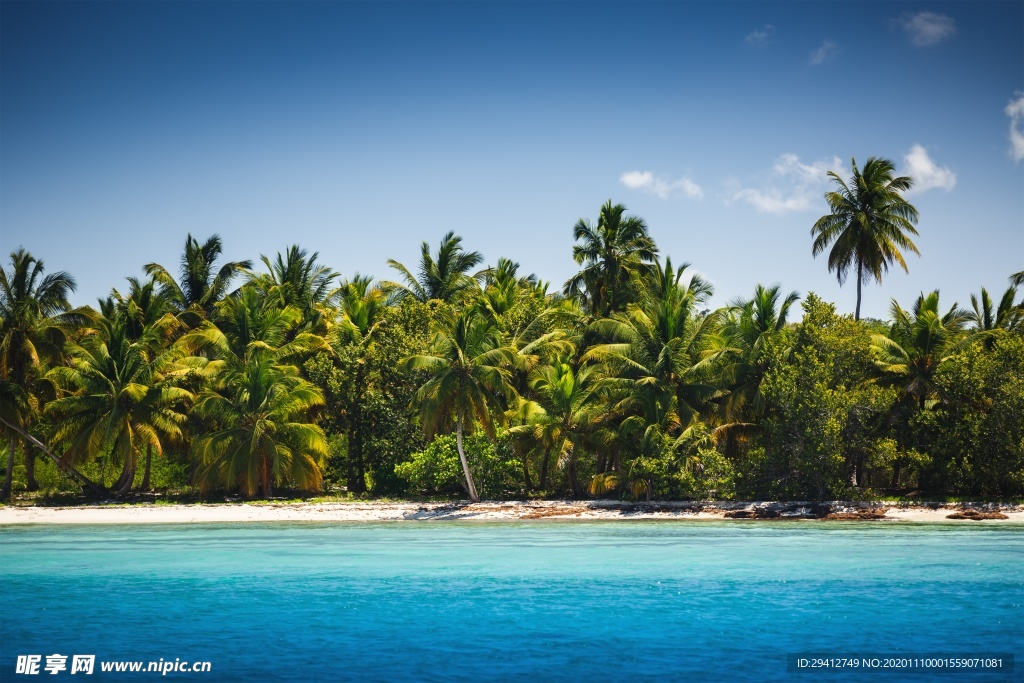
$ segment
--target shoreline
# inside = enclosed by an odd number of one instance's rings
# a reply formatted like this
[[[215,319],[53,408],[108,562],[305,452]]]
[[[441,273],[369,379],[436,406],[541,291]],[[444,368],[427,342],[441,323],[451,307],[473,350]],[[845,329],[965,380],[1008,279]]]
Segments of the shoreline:
[[[696,521],[723,520],[740,522],[793,520],[812,521],[870,521],[883,524],[896,522],[939,523],[964,525],[1024,523],[1024,506],[987,504],[928,504],[841,502],[816,503],[744,502],[670,502],[630,503],[599,501],[506,501],[417,503],[413,502],[238,503],[218,504],[101,504],[67,507],[0,507],[0,526],[50,524],[172,524],[270,522],[500,521],[565,520],[591,521],[608,520],[661,520]],[[1002,514],[1003,519],[948,519],[949,515],[965,510]]]

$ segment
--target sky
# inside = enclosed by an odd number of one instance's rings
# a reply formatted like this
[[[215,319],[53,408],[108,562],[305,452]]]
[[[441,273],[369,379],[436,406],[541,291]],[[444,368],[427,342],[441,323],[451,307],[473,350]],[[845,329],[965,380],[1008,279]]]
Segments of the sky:
[[[581,217],[593,221],[609,198],[645,220],[662,253],[711,279],[716,306],[751,294],[757,282],[820,295],[852,314],[856,283],[839,286],[824,257],[812,258],[810,227],[826,212],[827,170],[849,178],[851,161],[883,156],[916,182],[907,198],[920,210],[916,254],[864,290],[863,315],[885,319],[893,297],[907,308],[920,292],[940,289],[943,308],[984,288],[1002,294],[1010,273],[1024,270],[1024,2],[390,2],[3,2],[0,14],[0,252],[23,247],[45,262],[47,272],[66,270],[78,280],[74,304],[92,304],[154,261],[176,272],[186,236],[221,235],[227,259],[259,259],[298,243],[348,278],[358,272],[390,280],[389,257],[414,267],[423,239],[433,246],[451,229],[491,264],[508,256],[558,289],[574,272],[572,227]]]

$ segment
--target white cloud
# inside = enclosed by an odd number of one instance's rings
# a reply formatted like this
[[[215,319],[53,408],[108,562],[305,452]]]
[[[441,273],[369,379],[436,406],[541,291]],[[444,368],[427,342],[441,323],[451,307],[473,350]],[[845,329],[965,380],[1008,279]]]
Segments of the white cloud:
[[[775,29],[773,25],[767,23],[765,26],[752,32],[745,37],[745,40],[748,44],[758,46],[767,44]]]
[[[937,44],[955,35],[956,31],[955,20],[947,15],[924,11],[916,14],[904,14],[900,18],[893,20],[894,25],[901,27],[909,36],[913,45],[921,47]]]
[[[809,59],[809,64],[814,65],[820,65],[835,55],[838,49],[838,45],[826,39],[819,48],[811,53]]]
[[[1017,99],[1010,102],[1005,109],[1006,114],[1010,119],[1010,126],[1009,135],[1011,143],[1010,153],[1016,162],[1020,162],[1024,157],[1024,93],[1017,93]]]
[[[688,177],[684,177],[674,180],[657,176],[649,171],[632,171],[623,174],[620,178],[620,182],[629,189],[639,190],[656,196],[662,199],[666,199],[680,194],[692,199],[701,199],[704,195],[702,188]]]
[[[948,192],[954,188],[957,180],[956,175],[949,167],[937,165],[930,157],[926,149],[919,144],[915,144],[904,156],[905,167],[901,174],[910,176],[914,182],[909,194],[924,192],[936,188],[940,188]]]
[[[841,162],[838,157],[827,158],[805,164],[796,155],[787,153],[780,156],[772,166],[772,181],[767,187],[757,188],[740,188],[734,192],[731,199],[749,202],[758,212],[780,214],[810,210],[815,208],[815,202],[820,202],[828,184],[827,171],[841,168]]]

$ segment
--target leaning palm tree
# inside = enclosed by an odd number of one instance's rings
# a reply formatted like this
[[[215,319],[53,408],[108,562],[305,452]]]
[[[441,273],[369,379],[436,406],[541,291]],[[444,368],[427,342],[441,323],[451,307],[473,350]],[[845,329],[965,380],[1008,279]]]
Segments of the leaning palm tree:
[[[969,315],[955,304],[943,315],[939,309],[939,292],[936,290],[927,295],[920,295],[911,310],[906,312],[894,299],[890,314],[893,321],[887,335],[872,335],[872,346],[879,375],[878,383],[897,386],[905,398],[911,401],[921,410],[925,409],[928,401],[940,399],[935,378],[937,371],[972,338],[958,333],[969,319]]]
[[[67,298],[75,289],[75,280],[64,271],[44,275],[44,264],[23,249],[10,253],[11,269],[0,269],[0,380],[12,383],[25,399],[23,404],[26,409],[36,405],[31,399],[32,383],[44,373],[47,364],[60,359],[68,332],[88,322],[94,312],[89,308],[73,309]],[[29,441],[25,440],[23,444],[28,490],[38,489],[34,474],[35,455],[29,447]],[[25,428],[31,422],[33,410],[23,414]],[[15,445],[12,431],[8,457],[14,457]],[[10,485],[6,481],[2,492],[9,495]]]
[[[409,296],[419,301],[439,300],[452,304],[458,303],[476,288],[477,282],[486,277],[487,270],[470,275],[469,272],[483,261],[483,256],[478,252],[466,252],[461,246],[462,238],[449,231],[442,239],[436,257],[431,254],[427,241],[422,242],[418,277],[404,265],[390,258],[387,264],[401,275],[403,282],[382,281],[381,286],[391,292],[396,301]]]
[[[861,172],[852,159],[852,176],[848,185],[832,170],[827,174],[839,189],[824,194],[831,212],[817,220],[810,233],[814,236],[812,253],[815,257],[831,246],[828,258],[828,269],[835,272],[839,283],[843,284],[851,270],[855,273],[857,282],[856,320],[860,319],[862,284],[873,279],[879,282],[893,261],[908,271],[901,250],[920,253],[907,234],[917,235],[918,211],[900,193],[909,190],[914,182],[909,176],[894,177],[894,165],[890,160],[870,157]]]
[[[463,434],[472,433],[479,424],[492,439],[495,434],[495,422],[504,423],[506,405],[516,397],[510,382],[510,368],[515,361],[515,351],[502,343],[500,336],[492,324],[470,308],[457,313],[442,309],[437,320],[434,339],[429,353],[410,357],[405,364],[408,370],[429,372],[430,377],[415,394],[427,438],[455,426],[456,442],[469,496],[473,502],[480,502],[463,447]]]
[[[200,489],[204,492],[216,486],[223,486],[230,490],[239,489],[247,496],[271,496],[275,486],[290,482],[303,490],[318,490],[322,481],[324,460],[327,454],[327,439],[321,428],[314,423],[316,409],[325,404],[321,391],[300,377],[297,367],[280,363],[270,356],[257,354],[249,357],[242,366],[232,368],[223,374],[215,388],[204,391],[197,399],[194,410],[198,416],[216,426],[214,430],[193,442],[193,452],[200,463]]]
[[[584,268],[566,282],[563,289],[565,295],[580,300],[592,315],[603,317],[624,309],[627,304],[637,299],[645,276],[652,271],[658,251],[643,219],[633,216],[625,217],[626,206],[614,204],[609,200],[601,208],[596,227],[588,219],[581,219],[574,225],[574,239],[578,242],[573,249],[574,260]]]
[[[251,261],[227,262],[217,268],[216,263],[224,251],[220,236],[213,235],[202,245],[188,233],[180,267],[180,276],[177,282],[166,268],[156,263],[145,265],[145,272],[160,284],[163,293],[180,312],[193,309],[205,316],[212,312],[216,303],[226,295],[232,279],[242,271],[251,268]]]
[[[173,356],[161,352],[177,321],[169,314],[147,329],[138,341],[131,340],[126,319],[98,320],[94,333],[85,335],[79,343],[71,345],[69,364],[52,369],[48,375],[65,394],[46,405],[45,414],[56,424],[51,441],[64,449],[63,459],[70,464],[93,460],[106,448],[122,465],[121,474],[113,488],[117,494],[124,495],[131,490],[139,457],[145,448],[147,455],[147,467],[153,452],[161,455],[163,442],[180,440],[186,417],[185,409],[193,394],[171,381],[174,370]]]

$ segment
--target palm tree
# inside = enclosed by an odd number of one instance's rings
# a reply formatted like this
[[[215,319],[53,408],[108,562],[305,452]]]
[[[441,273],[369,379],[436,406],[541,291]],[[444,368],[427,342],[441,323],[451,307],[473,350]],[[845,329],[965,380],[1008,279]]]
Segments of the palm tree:
[[[431,254],[429,244],[425,240],[421,246],[421,255],[418,276],[414,276],[408,268],[395,260],[389,259],[387,264],[402,276],[403,283],[385,281],[381,283],[384,288],[391,291],[396,301],[410,295],[420,301],[438,300],[452,304],[460,302],[466,295],[476,288],[477,282],[486,276],[487,270],[469,276],[468,272],[483,261],[483,256],[478,252],[465,252],[461,246],[462,238],[449,231],[442,239],[435,259]]]
[[[156,263],[147,264],[143,270],[161,285],[163,293],[179,311],[193,310],[200,311],[204,317],[212,313],[216,303],[227,294],[231,280],[242,271],[251,268],[251,262],[247,260],[222,264],[218,270],[215,265],[224,250],[220,237],[214,234],[202,245],[188,233],[180,267],[180,276],[177,282],[167,269]]]
[[[584,268],[566,282],[563,289],[564,295],[580,300],[593,315],[603,317],[624,310],[627,303],[636,300],[643,278],[651,271],[657,257],[658,250],[643,220],[638,217],[624,217],[626,206],[613,205],[609,199],[601,208],[596,227],[587,219],[580,219],[574,227],[574,239],[578,242],[573,249],[574,260]]]
[[[761,383],[768,368],[767,348],[772,340],[780,335],[785,328],[791,307],[799,298],[798,292],[790,292],[780,303],[781,289],[779,285],[768,287],[758,284],[751,300],[734,301],[723,326],[723,337],[729,351],[730,360],[723,369],[723,378],[730,392],[722,400],[722,417],[727,423],[752,422],[760,413],[762,405]]]
[[[29,412],[23,412],[20,424],[26,431],[33,416],[32,383],[41,376],[48,361],[58,360],[61,356],[67,333],[91,319],[92,311],[87,308],[72,309],[67,297],[75,290],[75,280],[67,273],[62,271],[44,276],[44,264],[22,248],[10,254],[11,270],[0,269],[0,380],[14,384],[13,390],[23,396],[22,406]],[[23,446],[28,491],[38,489],[34,474],[35,455],[29,447],[29,440],[25,440]],[[13,427],[8,426],[9,446],[8,457],[13,459],[16,448]],[[5,478],[3,498],[10,494],[10,481]]]
[[[175,370],[172,356],[160,353],[177,323],[173,316],[168,315],[145,330],[139,340],[132,341],[125,318],[99,319],[94,333],[85,335],[79,343],[71,345],[69,364],[55,368],[48,375],[67,394],[50,402],[44,411],[56,424],[51,442],[64,446],[63,460],[71,464],[94,459],[105,448],[122,463],[122,472],[113,488],[119,496],[131,491],[139,456],[145,446],[148,464],[153,452],[162,454],[164,440],[181,440],[186,417],[184,409],[192,398],[192,393],[175,385],[171,378]]]
[[[336,348],[349,344],[356,346],[357,359],[353,386],[355,394],[352,398],[351,409],[345,412],[345,422],[347,427],[348,465],[347,480],[352,491],[360,493],[366,492],[364,415],[363,406],[367,389],[366,382],[367,365],[366,356],[370,346],[375,340],[387,307],[387,295],[381,288],[373,286],[373,278],[356,274],[352,280],[345,281],[339,289],[341,316],[334,330]]]
[[[890,314],[893,320],[888,335],[872,335],[872,349],[876,357],[875,363],[880,375],[879,383],[898,386],[905,397],[913,401],[923,411],[929,399],[939,399],[935,377],[937,372],[971,337],[963,337],[957,333],[971,317],[954,304],[945,315],[939,312],[939,292],[936,290],[927,295],[922,294],[908,313],[893,299]]]
[[[438,316],[433,344],[429,354],[411,356],[406,362],[406,369],[427,372],[432,376],[420,388],[416,394],[425,433],[428,438],[455,425],[456,441],[470,499],[474,502],[480,502],[463,447],[463,434],[473,432],[478,424],[493,438],[495,422],[504,423],[506,405],[515,398],[509,367],[515,362],[515,351],[502,343],[500,336],[491,323],[470,308],[457,313],[444,309]]]
[[[1017,287],[1024,286],[1024,271],[1023,271],[1012,274],[1009,279],[1011,285]]]
[[[279,252],[273,262],[265,255],[261,256],[261,260],[268,269],[268,274],[250,275],[250,281],[258,287],[269,297],[276,297],[283,306],[294,306],[302,312],[304,320],[314,329],[324,317],[324,307],[338,296],[332,285],[340,275],[326,266],[317,264],[318,252],[314,252],[311,257],[296,244],[288,247],[284,256]]]
[[[813,243],[812,254],[816,256],[832,244],[828,259],[828,270],[835,271],[839,283],[843,284],[851,269],[856,272],[857,288],[856,320],[860,319],[862,283],[874,279],[880,282],[889,265],[896,261],[906,272],[907,267],[900,249],[921,254],[906,233],[917,235],[918,212],[900,193],[909,190],[914,182],[909,176],[894,177],[894,165],[890,160],[870,157],[865,165],[862,173],[852,159],[852,175],[849,186],[832,170],[827,174],[839,189],[825,194],[831,213],[818,219],[812,228]]]
[[[650,297],[640,304],[630,304],[626,310],[590,324],[590,332],[608,341],[591,347],[583,357],[584,362],[598,362],[605,365],[608,378],[602,382],[616,402],[612,409],[624,418],[620,428],[622,439],[638,456],[657,455],[651,450],[671,447],[694,424],[720,393],[712,381],[711,366],[723,354],[716,339],[721,311],[703,314],[698,311],[712,291],[710,285],[695,274],[688,283],[682,281],[686,266],[674,270],[668,260],[658,280],[664,282],[661,297]],[[621,463],[613,462],[610,468],[621,471]],[[599,463],[598,475],[606,470]]]
[[[557,453],[559,467],[566,470],[574,496],[579,497],[582,493],[577,474],[577,447],[599,442],[604,434],[603,422],[610,414],[600,400],[598,367],[593,365],[576,366],[570,353],[553,359],[551,363],[538,366],[530,373],[529,386],[537,400],[525,402],[520,412],[526,418],[522,424],[510,428],[509,432],[514,438],[527,441],[529,446],[543,453],[539,481],[540,489],[546,489],[550,454]]]
[[[217,484],[232,489],[239,488],[247,496],[271,496],[275,485],[290,481],[303,490],[320,489],[323,473],[323,461],[327,453],[327,440],[321,428],[313,423],[315,410],[325,404],[320,390],[300,377],[296,367],[279,363],[269,355],[256,354],[249,357],[242,366],[229,369],[220,378],[217,388],[204,391],[195,402],[195,414],[217,426],[214,430],[193,443],[193,452],[201,464],[200,489],[205,492]]]
[[[1017,292],[1016,287],[1011,286],[1004,293],[1000,300],[998,306],[994,307],[991,297],[985,288],[981,289],[980,298],[971,293],[972,311],[967,314],[968,322],[973,323],[975,330],[986,334],[985,342],[986,348],[991,348],[994,341],[994,334],[1001,330],[1006,331],[1011,331],[1024,328],[1024,301],[1014,302]]]

